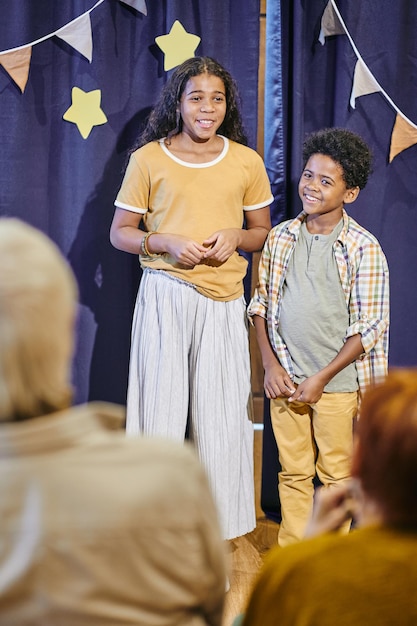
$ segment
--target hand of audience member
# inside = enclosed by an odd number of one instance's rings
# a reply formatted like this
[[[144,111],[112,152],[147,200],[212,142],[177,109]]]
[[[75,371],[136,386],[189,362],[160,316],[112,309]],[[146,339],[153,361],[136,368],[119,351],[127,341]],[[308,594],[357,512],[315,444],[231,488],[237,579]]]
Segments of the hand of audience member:
[[[313,511],[305,532],[305,537],[310,538],[324,533],[338,530],[353,514],[353,503],[350,483],[344,483],[343,485],[317,489],[314,502]]]

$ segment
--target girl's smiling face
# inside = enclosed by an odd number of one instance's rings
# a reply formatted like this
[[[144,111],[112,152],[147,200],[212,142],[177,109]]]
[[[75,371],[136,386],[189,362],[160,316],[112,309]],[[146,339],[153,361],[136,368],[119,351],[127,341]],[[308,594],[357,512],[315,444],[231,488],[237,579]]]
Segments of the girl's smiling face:
[[[312,155],[309,159],[300,178],[298,190],[303,206],[304,211],[310,216],[314,216],[327,215],[326,222],[331,221],[335,224],[339,221],[342,215],[342,211],[345,203],[353,202],[356,198],[359,192],[359,188],[347,189],[343,176],[343,172],[342,167],[329,156],[318,153]]]
[[[204,73],[189,79],[182,94],[179,106],[179,110],[182,120],[182,132],[190,136],[190,138],[197,142],[206,142],[215,136],[219,128],[223,122],[226,114],[226,96],[224,83],[221,79],[215,76]]]

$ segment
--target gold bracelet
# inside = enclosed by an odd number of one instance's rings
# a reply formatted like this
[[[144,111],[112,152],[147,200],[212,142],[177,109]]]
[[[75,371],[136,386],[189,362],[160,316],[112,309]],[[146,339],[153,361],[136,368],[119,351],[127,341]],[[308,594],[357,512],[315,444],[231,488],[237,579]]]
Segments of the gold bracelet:
[[[142,239],[140,249],[142,255],[152,257],[159,256],[159,253],[154,253],[150,252],[147,246],[147,241],[149,237],[153,234],[155,234],[155,231],[148,231],[150,232],[146,232]]]

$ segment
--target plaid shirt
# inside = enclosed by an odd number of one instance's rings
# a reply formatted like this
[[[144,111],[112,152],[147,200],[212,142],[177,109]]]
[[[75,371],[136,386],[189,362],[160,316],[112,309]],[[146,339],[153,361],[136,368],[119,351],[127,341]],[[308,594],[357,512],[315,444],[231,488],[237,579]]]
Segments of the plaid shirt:
[[[358,381],[362,393],[369,384],[380,381],[387,375],[388,365],[389,316],[389,274],[386,258],[376,238],[343,211],[343,226],[339,236],[333,245],[333,249],[349,314],[349,326],[346,331],[345,339],[360,333],[364,353],[356,362]],[[278,359],[289,375],[293,378],[294,374],[291,357],[286,346],[278,332],[283,293],[283,288],[289,262],[297,242],[302,221],[307,217],[302,211],[296,218],[280,223],[271,230],[265,243],[259,265],[259,281],[248,307],[249,318],[257,314],[267,320],[269,339]]]

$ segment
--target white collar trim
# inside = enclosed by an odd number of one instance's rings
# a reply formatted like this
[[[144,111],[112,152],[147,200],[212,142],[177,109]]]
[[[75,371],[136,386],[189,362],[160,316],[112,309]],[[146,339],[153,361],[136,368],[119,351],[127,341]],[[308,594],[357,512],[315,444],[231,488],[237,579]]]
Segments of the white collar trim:
[[[220,154],[213,160],[207,162],[199,163],[194,163],[182,160],[177,157],[166,147],[165,142],[165,138],[159,139],[158,141],[162,149],[167,156],[177,163],[183,166],[191,168],[206,168],[215,165],[223,159],[226,155],[228,151],[229,147],[229,142],[228,138],[221,135],[217,135],[223,139],[224,145],[222,150]]]

